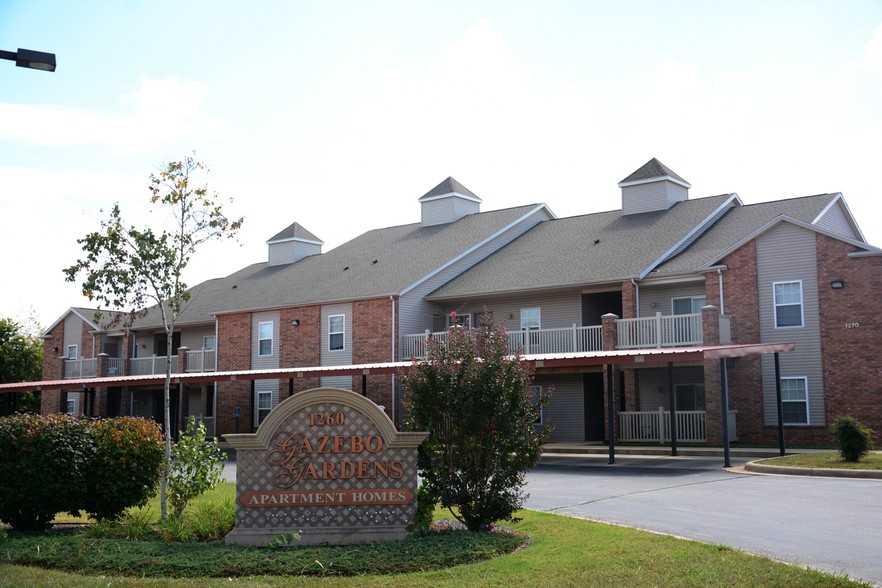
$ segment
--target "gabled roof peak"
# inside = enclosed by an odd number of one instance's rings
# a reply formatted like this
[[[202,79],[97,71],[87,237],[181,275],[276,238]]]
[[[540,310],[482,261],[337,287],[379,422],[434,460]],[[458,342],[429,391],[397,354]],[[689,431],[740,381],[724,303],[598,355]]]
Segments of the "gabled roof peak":
[[[657,158],[653,158],[624,179],[619,182],[619,187],[629,184],[636,183],[644,183],[650,180],[660,179],[670,179],[682,184],[687,188],[692,187],[687,181],[662,163]]]
[[[450,194],[457,194],[466,196],[476,200],[477,202],[481,202],[480,198],[452,177],[448,177],[419,199],[420,203],[425,200],[437,198],[437,197]]]

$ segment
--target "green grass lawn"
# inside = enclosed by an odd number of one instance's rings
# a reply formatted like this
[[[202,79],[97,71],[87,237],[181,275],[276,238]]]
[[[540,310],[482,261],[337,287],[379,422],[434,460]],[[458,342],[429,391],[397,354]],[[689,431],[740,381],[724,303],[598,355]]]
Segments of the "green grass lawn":
[[[764,465],[784,466],[791,467],[839,469],[851,469],[882,470],[882,453],[870,453],[858,462],[845,462],[837,452],[824,453],[807,453],[790,455],[768,459],[760,462]]]
[[[159,541],[130,542],[88,537],[75,533],[46,535],[19,540],[14,534],[0,544],[0,561],[9,562],[20,548],[32,553],[57,552],[59,560],[43,562],[46,567],[65,565],[80,571],[66,572],[0,563],[0,586],[90,587],[95,586],[348,586],[385,587],[426,586],[582,586],[794,586],[870,586],[858,582],[757,557],[733,549],[540,512],[521,511],[522,520],[510,526],[532,540],[528,546],[506,555],[493,555],[510,549],[463,534],[421,540],[409,540],[367,548],[306,548],[285,549],[228,547],[220,543],[163,543]],[[389,559],[428,567],[434,561],[462,551],[490,559],[428,571],[347,577],[304,576],[300,573],[328,573],[362,561],[381,569]],[[147,569],[162,570],[165,563],[212,570],[194,578],[140,577]],[[231,498],[235,486],[227,483],[199,502],[214,502]],[[261,569],[260,574],[238,573],[237,562],[243,562],[241,569]],[[296,565],[291,563],[297,551],[302,558]],[[129,566],[121,571],[113,571],[112,565]],[[160,512],[154,502],[150,512]],[[222,577],[209,577],[223,570]],[[436,519],[445,515],[436,511]]]

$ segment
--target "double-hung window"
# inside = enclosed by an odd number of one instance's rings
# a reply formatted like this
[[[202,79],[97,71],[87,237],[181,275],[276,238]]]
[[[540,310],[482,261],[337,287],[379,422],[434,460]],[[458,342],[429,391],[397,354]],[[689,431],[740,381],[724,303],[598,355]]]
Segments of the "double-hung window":
[[[258,326],[258,356],[273,356],[273,324],[272,320],[267,322],[260,322]]]
[[[266,417],[272,411],[272,391],[257,391],[257,425],[261,424]]]
[[[809,424],[807,386],[807,377],[788,377],[780,379],[783,423],[786,424]]]
[[[803,327],[803,302],[802,281],[792,281],[790,282],[777,282],[773,284],[774,292],[774,301],[775,323],[776,328],[787,327]]]
[[[537,330],[541,328],[541,310],[538,306],[534,308],[524,308],[520,310],[521,322],[521,330]]]
[[[345,349],[345,315],[332,315],[328,317],[328,338],[328,347],[329,351],[340,351]]]
[[[74,360],[78,359],[78,345],[74,344],[67,346],[67,359]]]

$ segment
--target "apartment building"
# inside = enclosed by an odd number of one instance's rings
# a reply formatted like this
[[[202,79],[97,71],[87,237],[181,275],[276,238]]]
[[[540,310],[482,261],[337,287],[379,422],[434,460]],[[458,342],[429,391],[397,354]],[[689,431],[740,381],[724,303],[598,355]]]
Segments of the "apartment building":
[[[324,253],[322,240],[296,222],[267,240],[267,260],[195,286],[169,342],[154,311],[124,329],[106,329],[89,309],[71,308],[44,335],[43,413],[62,411],[96,416],[130,414],[161,419],[162,386],[150,375],[164,373],[166,351],[171,345],[176,385],[173,397],[173,427],[189,414],[201,417],[215,434],[252,431],[283,398],[309,388],[328,386],[358,391],[382,406],[397,424],[403,420],[403,403],[394,364],[424,356],[428,337],[444,339],[449,327],[475,325],[485,311],[508,328],[512,350],[532,359],[537,371],[536,385],[555,389],[543,417],[554,425],[551,441],[603,442],[611,437],[607,417],[613,411],[615,441],[660,442],[670,439],[672,407],[678,441],[719,445],[723,430],[722,384],[729,394],[725,420],[730,439],[746,443],[776,443],[780,410],[789,443],[830,443],[830,423],[837,414],[849,414],[882,431],[882,365],[876,352],[882,347],[882,250],[867,243],[841,194],[824,194],[746,205],[736,193],[690,199],[690,183],[654,158],[620,182],[622,209],[559,219],[543,202],[481,213],[482,199],[450,177],[418,199],[421,222],[372,230]],[[788,353],[730,353],[724,365],[688,352],[718,346],[764,346],[793,342],[796,348]],[[569,358],[564,367],[547,367],[544,358]],[[643,361],[660,350],[670,351],[664,362]],[[603,358],[627,354],[628,363]]]

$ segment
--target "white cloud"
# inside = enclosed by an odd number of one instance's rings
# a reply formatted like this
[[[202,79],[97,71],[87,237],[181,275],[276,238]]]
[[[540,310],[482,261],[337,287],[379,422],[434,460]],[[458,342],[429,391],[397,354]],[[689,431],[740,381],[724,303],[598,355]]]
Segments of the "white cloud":
[[[104,145],[117,154],[128,155],[143,153],[163,144],[181,141],[209,141],[240,142],[245,140],[243,134],[226,121],[203,113],[203,106],[209,88],[203,83],[178,79],[174,77],[158,80],[142,75],[136,88],[124,93],[121,100],[127,111],[117,112],[39,105],[0,104],[0,139],[47,145]]]

